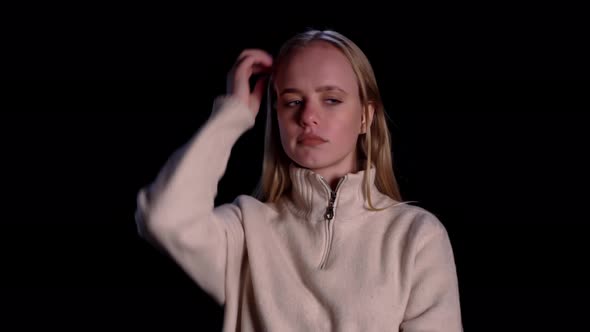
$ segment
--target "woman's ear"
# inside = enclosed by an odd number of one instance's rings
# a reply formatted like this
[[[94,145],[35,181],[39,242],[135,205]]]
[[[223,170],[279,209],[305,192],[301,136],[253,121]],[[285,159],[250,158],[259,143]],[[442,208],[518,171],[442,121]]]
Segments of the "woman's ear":
[[[366,107],[366,110],[364,107],[363,110],[361,120],[361,129],[360,134],[365,134],[368,128],[371,126],[374,113],[374,104],[373,102],[369,102]],[[368,122],[367,120],[367,116],[366,114],[368,111]]]

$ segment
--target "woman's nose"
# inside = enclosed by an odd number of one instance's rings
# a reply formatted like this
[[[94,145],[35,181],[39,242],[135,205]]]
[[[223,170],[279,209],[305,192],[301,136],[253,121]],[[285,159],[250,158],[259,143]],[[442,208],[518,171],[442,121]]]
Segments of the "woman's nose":
[[[318,124],[318,119],[319,121],[317,107],[315,106],[310,103],[305,103],[302,108],[300,114],[300,122],[302,126],[314,126]]]

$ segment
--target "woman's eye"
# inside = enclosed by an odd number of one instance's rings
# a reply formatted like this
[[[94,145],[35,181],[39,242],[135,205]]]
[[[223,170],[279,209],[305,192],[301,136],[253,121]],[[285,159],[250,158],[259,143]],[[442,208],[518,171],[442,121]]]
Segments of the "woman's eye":
[[[298,104],[302,102],[299,100],[293,100],[295,101],[290,101],[285,103],[285,106],[290,107],[291,107],[295,106],[300,105]]]
[[[285,102],[284,105],[286,107],[294,107],[299,106],[301,105],[303,101],[301,100],[293,100],[291,101]],[[338,99],[332,98],[329,98],[325,99],[326,103],[333,105],[341,103],[342,102]]]

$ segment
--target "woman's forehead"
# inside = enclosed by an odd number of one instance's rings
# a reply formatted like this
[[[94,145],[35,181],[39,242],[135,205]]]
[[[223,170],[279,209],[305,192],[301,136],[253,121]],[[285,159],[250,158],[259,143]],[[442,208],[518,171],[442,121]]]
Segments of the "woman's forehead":
[[[356,90],[357,86],[356,76],[350,62],[342,52],[333,46],[319,46],[313,45],[296,51],[287,58],[281,65],[277,73],[276,84],[276,88],[280,89],[315,90],[327,87],[337,87],[349,93]]]

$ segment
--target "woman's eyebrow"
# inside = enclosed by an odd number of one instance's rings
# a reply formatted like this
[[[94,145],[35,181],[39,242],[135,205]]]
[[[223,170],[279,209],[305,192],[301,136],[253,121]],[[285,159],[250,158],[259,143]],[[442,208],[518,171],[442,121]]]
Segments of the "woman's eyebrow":
[[[316,92],[331,91],[335,90],[347,94],[347,92],[343,89],[337,86],[333,85],[328,85],[324,86],[321,86],[315,89]],[[294,88],[286,88],[282,90],[280,94],[281,96],[287,93],[302,93],[302,91],[298,89]]]

